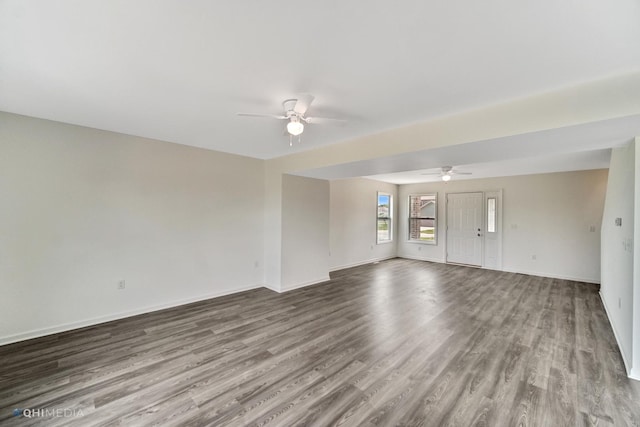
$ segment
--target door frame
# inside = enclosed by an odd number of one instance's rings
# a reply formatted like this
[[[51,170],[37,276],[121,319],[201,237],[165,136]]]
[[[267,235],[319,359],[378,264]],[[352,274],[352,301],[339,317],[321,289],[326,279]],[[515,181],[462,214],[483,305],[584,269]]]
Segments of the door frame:
[[[445,204],[445,214],[443,220],[445,232],[444,239],[444,262],[449,264],[466,265],[448,261],[448,213],[449,209],[448,200],[448,195],[455,194],[482,193],[482,214],[481,223],[483,224],[481,234],[481,266],[467,265],[471,267],[493,269],[502,271],[502,261],[503,217],[503,189],[499,189],[488,191],[463,191],[445,192],[444,202]],[[487,225],[487,198],[497,198],[497,204],[496,219],[497,243],[496,266],[493,268],[486,267],[486,263],[485,256],[486,252],[485,243],[485,237]]]

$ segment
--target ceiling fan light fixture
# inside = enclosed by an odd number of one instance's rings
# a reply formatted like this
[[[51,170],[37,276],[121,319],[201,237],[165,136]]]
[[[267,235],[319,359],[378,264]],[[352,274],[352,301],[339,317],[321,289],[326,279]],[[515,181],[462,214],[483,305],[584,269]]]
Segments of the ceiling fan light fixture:
[[[447,174],[443,174],[445,175],[442,175],[442,181],[447,182],[451,180],[451,175]]]
[[[304,125],[300,121],[292,119],[287,125],[287,129],[288,133],[294,136],[297,136],[301,134],[304,130]]]
[[[319,117],[315,116],[311,117],[306,116],[308,110],[314,98],[311,94],[302,94],[296,99],[286,99],[282,104],[284,112],[280,114],[246,113],[237,113],[238,116],[258,117],[265,117],[280,120],[284,120],[286,124],[284,135],[289,137],[290,146],[292,143],[292,137],[297,136],[300,142],[300,136],[304,131],[306,124],[338,123],[343,123],[347,121],[335,118]]]

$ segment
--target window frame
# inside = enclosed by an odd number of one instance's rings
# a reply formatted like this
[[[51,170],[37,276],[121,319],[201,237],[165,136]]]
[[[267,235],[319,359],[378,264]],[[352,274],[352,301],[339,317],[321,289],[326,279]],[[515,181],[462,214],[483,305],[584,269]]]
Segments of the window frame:
[[[393,195],[390,193],[379,191],[376,194],[376,244],[380,244],[393,243]],[[380,196],[387,196],[389,201],[388,205],[388,216],[380,216]],[[388,221],[387,229],[389,238],[387,239],[380,239],[379,221],[382,219]]]
[[[410,194],[407,199],[408,205],[408,231],[407,236],[408,242],[413,243],[429,245],[438,245],[438,192],[434,193],[426,193]],[[434,208],[434,217],[419,216],[413,215],[412,206],[413,199],[417,197],[421,198],[426,197],[433,198]],[[424,220],[429,220],[433,221],[433,240],[424,240],[419,237],[414,239],[412,236],[412,223],[415,221],[421,221]]]

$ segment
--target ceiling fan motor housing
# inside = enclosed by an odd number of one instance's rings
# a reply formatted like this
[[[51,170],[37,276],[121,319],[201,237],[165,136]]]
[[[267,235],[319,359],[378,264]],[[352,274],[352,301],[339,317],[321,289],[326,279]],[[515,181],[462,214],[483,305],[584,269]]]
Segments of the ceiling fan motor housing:
[[[287,116],[289,116],[295,114],[297,115],[294,110],[295,107],[297,102],[297,99],[288,99],[284,101],[283,101],[282,105]]]

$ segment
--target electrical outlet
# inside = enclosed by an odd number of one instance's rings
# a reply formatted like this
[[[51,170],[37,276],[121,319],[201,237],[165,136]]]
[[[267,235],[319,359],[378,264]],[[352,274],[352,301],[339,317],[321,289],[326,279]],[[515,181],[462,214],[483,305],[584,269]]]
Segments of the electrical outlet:
[[[531,259],[535,261],[536,259],[537,261],[537,255],[533,254],[531,257]]]
[[[126,286],[126,284],[125,280],[120,280],[119,282],[118,280],[117,289],[120,290],[124,290]]]
[[[589,228],[590,233],[591,232],[595,232],[596,231],[596,227],[593,225],[592,224]]]

